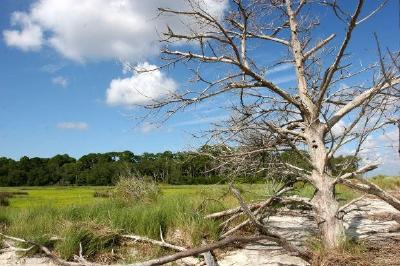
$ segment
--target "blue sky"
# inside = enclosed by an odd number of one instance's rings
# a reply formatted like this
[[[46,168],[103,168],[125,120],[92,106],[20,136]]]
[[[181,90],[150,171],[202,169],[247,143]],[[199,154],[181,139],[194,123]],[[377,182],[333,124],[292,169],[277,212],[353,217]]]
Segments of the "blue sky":
[[[27,1],[2,0],[0,11],[0,82],[0,155],[17,159],[24,155],[46,157],[61,153],[67,153],[75,157],[92,152],[131,150],[135,153],[190,149],[201,142],[192,139],[191,133],[207,128],[208,124],[223,119],[226,114],[216,107],[221,99],[178,114],[161,127],[157,128],[147,123],[138,124],[131,118],[140,116],[144,113],[118,98],[124,91],[122,83],[115,82],[112,87],[111,81],[118,79],[135,82],[143,82],[130,73],[124,73],[121,61],[129,61],[133,64],[147,62],[152,65],[159,65],[155,29],[163,26],[166,21],[156,22],[152,20],[155,8],[171,3],[166,0],[140,1],[68,0],[56,1],[42,0]],[[399,48],[399,12],[398,1],[390,0],[382,12],[357,30],[351,48],[365,62],[371,61],[376,54],[371,32],[377,31],[384,47]],[[158,80],[165,85],[169,82],[174,82],[173,88],[178,89],[186,83],[187,73],[181,66],[167,73],[161,72]],[[285,85],[293,85],[292,71],[286,67],[270,73],[272,79]],[[317,34],[325,35],[332,32],[340,32],[344,27],[338,23],[331,24],[327,23]],[[213,12],[219,13],[227,2],[223,0],[206,0]],[[275,58],[259,53],[255,56],[264,57],[267,63]],[[114,99],[107,98],[107,90],[113,87]],[[127,5],[132,11],[117,12],[122,5]],[[171,18],[168,23],[174,25],[175,21]],[[178,0],[173,5],[182,5]],[[398,174],[398,168],[393,174]]]

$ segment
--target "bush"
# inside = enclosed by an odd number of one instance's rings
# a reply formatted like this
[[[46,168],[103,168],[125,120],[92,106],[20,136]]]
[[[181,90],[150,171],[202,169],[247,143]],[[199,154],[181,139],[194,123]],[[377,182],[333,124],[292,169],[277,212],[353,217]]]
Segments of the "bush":
[[[145,178],[141,177],[129,176],[122,176],[116,185],[115,188],[114,194],[116,198],[121,200],[127,203],[138,202],[148,202],[155,201],[161,193],[160,187],[155,182],[150,179]]]

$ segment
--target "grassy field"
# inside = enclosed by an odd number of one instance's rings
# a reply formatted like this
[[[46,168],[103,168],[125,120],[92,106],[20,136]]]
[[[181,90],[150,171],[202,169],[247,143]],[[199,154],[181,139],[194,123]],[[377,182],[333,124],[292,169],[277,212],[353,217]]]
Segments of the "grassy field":
[[[135,202],[128,204],[113,198],[94,197],[95,192],[105,192],[112,189],[111,187],[32,187],[0,188],[4,192],[26,192],[28,195],[16,195],[10,199],[10,205],[6,207],[0,207],[0,230],[10,235],[33,240],[52,247],[62,258],[71,259],[78,251],[80,242],[84,247],[84,254],[90,258],[97,260],[99,256],[110,253],[111,249],[118,250],[114,253],[114,260],[124,257],[125,261],[134,261],[138,259],[134,256],[127,256],[125,251],[121,248],[117,235],[121,233],[134,234],[160,239],[160,229],[166,239],[185,246],[199,245],[202,238],[216,239],[220,230],[218,221],[204,219],[205,214],[237,206],[237,200],[231,196],[226,185],[212,185],[174,186],[162,185],[161,189],[162,193],[154,202]],[[280,184],[268,183],[267,184],[239,185],[246,200],[251,201],[265,198],[278,188]],[[340,187],[337,191],[342,204],[358,194]],[[389,189],[400,185],[399,179],[389,180],[382,178],[374,180],[385,188]],[[309,198],[313,193],[312,187],[299,185],[295,193]],[[166,251],[160,249],[145,247],[148,258]],[[54,243],[49,242],[53,235],[65,239]],[[145,259],[141,254],[140,259]]]
[[[33,240],[48,245],[54,245],[48,241],[53,235],[66,239],[55,244],[55,249],[64,259],[70,259],[78,250],[80,241],[85,248],[84,253],[90,257],[109,251],[118,244],[117,233],[131,233],[160,239],[160,228],[167,239],[179,230],[181,237],[182,245],[198,245],[202,238],[217,239],[219,227],[217,222],[203,219],[204,214],[228,208],[237,205],[236,201],[227,191],[227,185],[197,186],[168,186],[164,185],[160,197],[154,202],[139,202],[127,204],[112,198],[93,197],[95,192],[104,192],[113,188],[107,187],[34,187],[0,188],[4,192],[24,192],[28,195],[16,195],[9,199],[10,203],[9,207],[0,207],[0,229],[8,234]],[[246,200],[256,200],[271,192],[273,185],[240,185]],[[154,252],[161,252],[161,250],[153,249],[146,252],[150,258]]]

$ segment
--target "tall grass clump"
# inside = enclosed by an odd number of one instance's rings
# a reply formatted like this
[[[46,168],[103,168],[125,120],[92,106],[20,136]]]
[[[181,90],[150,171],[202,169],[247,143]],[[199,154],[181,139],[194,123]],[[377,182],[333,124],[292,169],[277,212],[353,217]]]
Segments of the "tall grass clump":
[[[6,227],[7,226],[9,225],[10,221],[8,217],[3,213],[1,211],[0,216],[0,232],[4,230]]]
[[[80,247],[82,247],[82,255],[89,257],[93,257],[98,254],[113,249],[118,243],[118,231],[112,230],[108,227],[91,222],[78,223],[70,222],[65,222],[62,226],[62,233],[63,241],[57,242],[56,248],[62,258],[67,259],[72,259],[74,255],[79,253]]]
[[[8,192],[0,192],[0,207],[5,207],[9,206],[9,198],[13,196],[12,193]]]
[[[58,226],[62,213],[61,211],[55,208],[51,208],[44,206],[40,206],[32,208],[19,210],[11,210],[11,209],[7,212],[5,214],[9,222],[9,226],[7,228],[7,233],[10,235],[20,237],[26,239],[32,240],[42,244],[46,244],[49,239],[53,236],[59,234]]]
[[[160,194],[161,194],[161,190],[158,184],[149,178],[143,177],[139,177],[132,175],[128,175],[126,176],[121,176],[118,182],[115,187],[114,193],[116,198],[121,200],[127,203],[142,202],[150,202],[155,201]]]

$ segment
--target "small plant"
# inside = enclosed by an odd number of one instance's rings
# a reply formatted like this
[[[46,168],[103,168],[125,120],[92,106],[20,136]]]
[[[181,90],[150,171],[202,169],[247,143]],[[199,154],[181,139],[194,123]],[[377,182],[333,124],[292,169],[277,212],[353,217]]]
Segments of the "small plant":
[[[128,203],[137,202],[148,202],[155,201],[161,193],[159,186],[153,181],[149,178],[132,176],[122,176],[116,185],[115,188],[114,194],[116,198]]]
[[[3,214],[0,213],[0,231],[1,231],[6,228],[7,224],[8,226],[10,222],[8,218],[8,217]]]
[[[13,197],[11,196],[13,195],[7,192],[0,192],[0,206],[5,206],[3,207],[9,206],[9,197]]]
[[[9,199],[6,197],[1,197],[0,200],[0,206],[4,206],[5,207],[9,206]]]
[[[108,198],[110,198],[112,196],[112,192],[108,191],[96,191],[93,193],[93,197]]]

